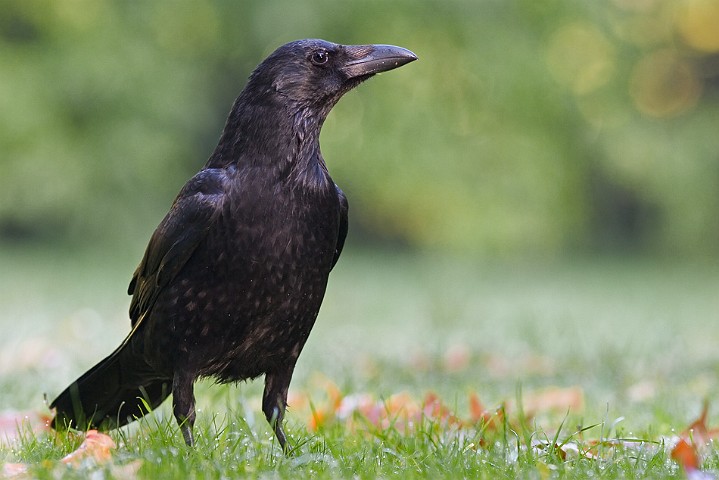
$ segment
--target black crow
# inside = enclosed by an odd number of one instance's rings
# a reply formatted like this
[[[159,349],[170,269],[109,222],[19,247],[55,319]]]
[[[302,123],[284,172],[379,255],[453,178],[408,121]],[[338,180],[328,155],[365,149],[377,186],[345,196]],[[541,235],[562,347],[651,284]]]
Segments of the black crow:
[[[388,45],[340,45],[321,40],[300,40],[281,46],[257,67],[233,105],[217,146],[204,167],[181,189],[170,210],[152,236],[145,253],[129,284],[131,332],[115,351],[74,382],[49,405],[55,410],[53,428],[117,428],[158,407],[171,392],[174,414],[187,444],[194,445],[195,400],[192,386],[198,377],[212,377],[222,384],[265,376],[262,409],[284,451],[289,448],[282,425],[288,389],[297,359],[315,322],[331,271],[340,256],[347,232],[347,199],[329,175],[319,147],[320,130],[330,110],[345,92],[377,73],[397,68],[417,58],[410,50]]]

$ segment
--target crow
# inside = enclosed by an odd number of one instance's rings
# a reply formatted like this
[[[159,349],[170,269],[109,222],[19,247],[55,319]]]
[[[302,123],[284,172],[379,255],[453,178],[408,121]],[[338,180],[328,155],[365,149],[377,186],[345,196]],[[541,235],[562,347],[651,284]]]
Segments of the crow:
[[[344,94],[376,73],[393,69],[418,59],[410,50],[390,45],[339,45],[315,38],[290,42],[278,48],[255,69],[231,109],[217,146],[202,169],[184,185],[152,237],[129,285],[131,331],[117,349],[74,382],[49,405],[56,412],[51,427],[58,429],[118,428],[157,408],[172,393],[173,411],[187,446],[194,446],[193,427],[196,419],[193,385],[197,378],[210,377],[223,384],[265,376],[262,409],[284,452],[290,449],[283,427],[289,385],[297,361],[317,317],[331,271],[342,252],[348,228],[348,204],[345,195],[330,177],[319,147],[320,130],[331,109]]]

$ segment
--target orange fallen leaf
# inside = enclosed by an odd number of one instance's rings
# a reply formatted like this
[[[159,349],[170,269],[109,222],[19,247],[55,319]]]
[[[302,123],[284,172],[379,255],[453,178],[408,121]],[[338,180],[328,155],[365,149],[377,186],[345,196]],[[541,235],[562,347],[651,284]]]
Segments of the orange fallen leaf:
[[[362,392],[344,395],[335,384],[324,377],[320,377],[318,382],[324,393],[325,401],[318,403],[311,402],[309,394],[304,396],[309,407],[306,426],[313,431],[338,421],[351,430],[374,428],[383,429],[392,428],[405,434],[411,433],[424,419],[440,428],[452,427],[454,429],[479,428],[483,431],[496,431],[502,422],[516,423],[504,418],[507,412],[518,411],[516,407],[512,408],[505,403],[499,408],[491,410],[485,408],[476,393],[469,393],[469,416],[459,415],[447,406],[437,394],[430,392],[420,401],[407,392],[397,393],[384,400],[378,399],[371,394]],[[576,412],[582,410],[584,402],[583,392],[579,387],[563,388],[554,387],[526,395],[523,400],[524,414],[522,421],[526,421],[539,413],[570,409]]]
[[[719,428],[710,428],[707,426],[708,410],[708,401],[704,401],[702,409],[699,417],[686,428],[680,435],[684,439],[690,440],[694,443],[703,445],[714,439],[719,438]]]
[[[328,413],[324,410],[313,409],[310,418],[308,422],[308,428],[312,431],[317,431],[321,428],[327,424]]]
[[[700,466],[700,462],[698,454],[695,447],[691,446],[684,438],[680,438],[676,445],[674,447],[671,452],[671,458],[676,461],[686,471],[698,470]]]
[[[474,425],[481,424],[485,429],[496,430],[498,426],[498,421],[502,418],[503,412],[503,408],[499,408],[494,411],[487,410],[475,392],[472,392],[469,397],[470,419],[470,423]]]
[[[343,396],[341,392],[334,382],[323,376],[317,376],[313,379],[313,383],[317,383],[324,390],[328,400],[325,404],[313,405],[308,396],[307,401],[311,408],[311,415],[308,424],[308,428],[315,431],[324,426],[336,418],[337,413],[341,406],[343,400]]]
[[[367,393],[347,395],[343,399],[337,412],[337,418],[345,421],[350,430],[370,426],[382,429],[392,428],[401,432],[408,433],[414,429],[423,418],[445,425],[457,425],[461,426],[463,422],[447,407],[436,394],[432,393],[427,394],[423,402],[418,402],[407,392],[401,392],[391,396],[385,400],[377,400]],[[319,410],[320,415],[312,414],[322,420],[321,416],[324,410]],[[310,427],[318,420],[310,419]]]
[[[395,428],[406,430],[410,423],[419,419],[421,409],[408,392],[401,392],[391,396],[384,402],[380,401],[376,402],[372,414],[377,420],[375,424],[383,428],[388,428],[393,421]]]
[[[376,427],[383,430],[392,427],[399,431],[408,432],[421,417],[421,408],[406,391],[390,396],[386,401],[376,400],[369,394],[359,394],[346,396],[339,411],[341,413],[340,418],[346,419],[348,426],[352,430],[368,426]]]
[[[671,451],[671,458],[675,460],[688,474],[693,472],[697,474],[701,463],[701,459],[700,450],[714,439],[719,438],[719,428],[709,428],[707,424],[709,404],[707,400],[703,404],[701,412],[698,418],[691,423],[680,435],[678,441]]]
[[[34,433],[38,433],[49,430],[50,416],[32,411],[5,411],[0,414],[0,445],[14,442],[23,431],[30,431]]]
[[[461,421],[447,406],[443,404],[440,398],[435,394],[430,392],[425,397],[423,404],[423,412],[425,417],[435,421],[439,421],[444,424],[451,425],[461,425]]]
[[[95,430],[90,430],[86,433],[86,437],[80,447],[66,456],[61,460],[63,463],[78,467],[84,462],[88,460],[98,463],[105,463],[111,459],[111,450],[116,447],[114,441],[106,434],[100,433]]]
[[[112,460],[111,450],[115,448],[115,443],[108,435],[100,433],[94,430],[90,430],[85,435],[85,439],[77,449],[60,460],[60,462],[76,469],[80,468],[84,469],[88,467],[92,470],[96,469],[98,465],[105,464]],[[137,473],[142,465],[142,461],[138,460],[119,465],[110,463],[109,468],[113,478],[133,479],[137,477]],[[0,478],[14,478],[21,479],[28,478],[29,465],[22,463],[5,463],[0,470]],[[45,464],[52,466],[52,462],[46,460]]]
[[[470,415],[470,420],[475,423],[485,419],[486,409],[475,392],[471,392],[469,397]]]
[[[288,398],[287,403],[289,409],[303,410],[309,406],[309,397],[306,393],[302,392],[298,392],[291,389],[288,393]]]

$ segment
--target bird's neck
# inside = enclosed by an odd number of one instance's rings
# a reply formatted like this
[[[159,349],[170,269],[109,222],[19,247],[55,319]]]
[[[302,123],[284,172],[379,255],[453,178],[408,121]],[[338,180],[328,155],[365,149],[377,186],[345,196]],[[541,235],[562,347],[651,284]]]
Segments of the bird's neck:
[[[319,150],[319,135],[325,116],[306,108],[269,102],[242,102],[240,96],[233,106],[217,146],[207,163],[207,167],[217,168],[232,165],[239,167],[268,167],[265,172],[273,171],[277,177],[296,179],[303,182],[325,181],[327,170]]]

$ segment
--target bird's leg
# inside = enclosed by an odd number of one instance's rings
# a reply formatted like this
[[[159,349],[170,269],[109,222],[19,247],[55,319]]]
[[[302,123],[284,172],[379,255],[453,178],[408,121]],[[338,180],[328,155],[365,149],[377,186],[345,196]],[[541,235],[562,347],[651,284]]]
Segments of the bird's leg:
[[[190,447],[194,446],[193,428],[196,416],[195,409],[195,400],[193,390],[193,386],[194,378],[181,368],[176,370],[173,379],[172,391],[173,397],[173,413],[180,427],[185,443]]]
[[[287,441],[285,433],[283,429],[283,420],[287,402],[288,391],[294,367],[292,366],[287,369],[279,372],[267,373],[265,377],[265,387],[263,397],[262,409],[268,421],[272,427],[280,445],[285,453],[289,452],[290,446]]]

